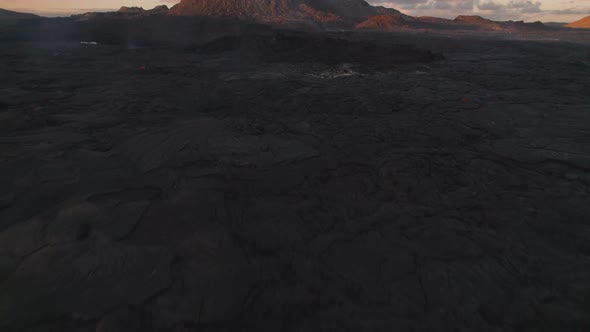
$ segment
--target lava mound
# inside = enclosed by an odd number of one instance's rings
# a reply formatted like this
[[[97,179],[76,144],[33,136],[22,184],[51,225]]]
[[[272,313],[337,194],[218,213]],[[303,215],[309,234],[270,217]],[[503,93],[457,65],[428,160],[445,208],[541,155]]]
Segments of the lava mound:
[[[191,49],[207,54],[233,53],[243,59],[248,59],[265,62],[308,63],[320,63],[330,65],[346,63],[375,67],[383,66],[388,67],[398,64],[403,64],[420,62],[425,63],[445,59],[442,55],[404,45],[382,45],[366,41],[351,41],[346,39],[329,37],[308,33],[281,32],[273,34],[247,34],[236,36],[228,36],[222,37],[200,46]]]

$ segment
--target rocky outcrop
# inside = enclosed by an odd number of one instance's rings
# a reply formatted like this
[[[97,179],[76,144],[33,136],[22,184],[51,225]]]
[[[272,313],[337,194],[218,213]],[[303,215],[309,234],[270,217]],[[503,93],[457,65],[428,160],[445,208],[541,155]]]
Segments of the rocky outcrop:
[[[124,6],[120,8],[116,13],[134,16],[139,15],[143,16],[148,15],[152,15],[156,14],[159,15],[166,14],[169,10],[169,8],[165,5],[159,5],[150,10],[146,10],[142,7],[128,7]]]
[[[143,13],[146,11],[142,8],[144,7],[129,7],[123,6],[117,11],[120,13]]]
[[[404,29],[408,27],[408,20],[401,16],[395,15],[379,15],[370,18],[367,20],[358,24],[356,27],[357,29],[376,30],[383,30],[387,31]]]
[[[485,30],[503,30],[503,27],[501,23],[486,19],[480,16],[475,16],[461,15],[456,17],[453,21],[454,24],[470,26]]]
[[[151,12],[156,13],[167,13],[169,10],[168,6],[164,5],[159,5],[155,7],[151,10]]]

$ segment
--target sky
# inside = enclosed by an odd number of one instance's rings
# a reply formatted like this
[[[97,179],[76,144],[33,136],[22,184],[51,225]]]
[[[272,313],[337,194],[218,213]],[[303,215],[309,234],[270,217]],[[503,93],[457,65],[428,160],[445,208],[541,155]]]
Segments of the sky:
[[[479,15],[496,20],[514,20],[556,22],[571,22],[590,15],[590,0],[367,0],[372,4],[395,8],[407,14],[415,16],[431,16],[453,18],[459,15]],[[180,0],[0,0],[0,8],[26,12],[32,12],[47,16],[63,16],[91,11],[104,11],[117,9],[122,6],[141,6],[147,9],[162,4],[172,5]]]

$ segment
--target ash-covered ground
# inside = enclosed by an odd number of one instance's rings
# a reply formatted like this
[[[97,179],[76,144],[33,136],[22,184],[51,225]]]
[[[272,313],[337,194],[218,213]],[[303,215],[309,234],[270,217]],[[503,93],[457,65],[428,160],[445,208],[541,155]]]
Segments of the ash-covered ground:
[[[271,33],[243,33],[187,45],[154,47],[50,42],[2,42],[0,46],[0,330],[4,331],[146,332],[155,331],[579,331],[590,330],[590,44],[549,41],[522,41],[409,33]]]

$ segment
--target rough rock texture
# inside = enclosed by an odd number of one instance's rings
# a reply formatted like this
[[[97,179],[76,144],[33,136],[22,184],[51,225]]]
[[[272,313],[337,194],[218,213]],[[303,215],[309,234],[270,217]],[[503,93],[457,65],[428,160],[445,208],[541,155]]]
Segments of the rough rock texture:
[[[241,29],[221,37],[183,23],[202,44],[143,47],[132,38],[117,45],[83,45],[76,43],[0,43],[0,331],[16,332],[391,331],[479,331],[488,332],[589,331],[590,262],[590,83],[587,43],[503,40],[488,34],[464,36],[409,33],[240,34]],[[291,38],[299,52],[276,39]],[[444,58],[420,59],[425,54],[444,54]],[[324,45],[334,46],[332,62]]]
[[[211,55],[231,52],[245,59],[269,63],[307,63],[311,62],[332,65],[342,64],[361,65],[374,68],[391,67],[402,64],[420,62],[427,63],[444,59],[442,55],[404,45],[379,46],[373,43],[365,41],[351,41],[345,39],[299,33],[282,32],[268,35],[244,35],[223,37],[191,49]]]
[[[161,290],[169,286],[172,254],[164,248],[140,248],[109,242],[89,241],[43,249],[24,260],[17,269],[0,287],[0,323],[3,328],[8,330],[20,327],[33,325],[47,320],[65,316],[76,319],[90,319],[99,317],[112,308],[125,304],[134,305],[140,304]]]
[[[96,325],[96,332],[141,332],[141,313],[137,310],[126,306],[103,316],[100,320]]]

